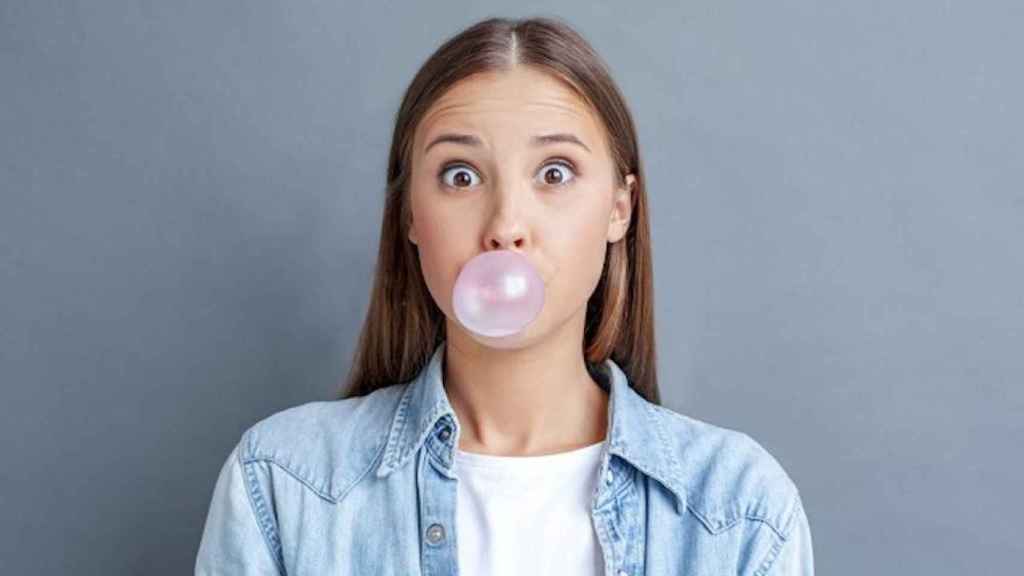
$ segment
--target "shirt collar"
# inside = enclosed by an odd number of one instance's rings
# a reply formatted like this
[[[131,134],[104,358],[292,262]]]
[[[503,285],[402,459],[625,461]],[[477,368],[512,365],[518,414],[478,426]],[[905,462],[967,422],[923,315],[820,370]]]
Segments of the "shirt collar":
[[[677,460],[672,453],[663,422],[664,410],[642,397],[630,386],[626,375],[619,365],[608,357],[593,375],[598,382],[609,394],[609,417],[608,453],[618,456],[668,488],[676,498],[677,510],[681,510],[686,499]],[[442,372],[445,344],[443,339],[433,353],[429,361],[405,389],[387,431],[386,445],[376,471],[377,477],[383,477],[407,463],[432,433],[438,433],[446,426],[451,428],[448,436],[458,441],[458,422],[443,385]],[[601,475],[606,474],[608,455],[601,462]]]

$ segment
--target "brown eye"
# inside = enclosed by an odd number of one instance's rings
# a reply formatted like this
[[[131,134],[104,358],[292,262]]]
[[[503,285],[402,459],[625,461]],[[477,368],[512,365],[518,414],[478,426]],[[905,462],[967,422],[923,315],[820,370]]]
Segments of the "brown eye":
[[[575,176],[570,165],[562,161],[557,161],[545,165],[542,169],[541,176],[543,181],[546,185],[557,186],[561,186],[572,180]]]
[[[467,167],[462,165],[454,165],[443,170],[441,174],[441,178],[444,184],[450,187],[463,188],[473,185],[473,177],[475,173]]]

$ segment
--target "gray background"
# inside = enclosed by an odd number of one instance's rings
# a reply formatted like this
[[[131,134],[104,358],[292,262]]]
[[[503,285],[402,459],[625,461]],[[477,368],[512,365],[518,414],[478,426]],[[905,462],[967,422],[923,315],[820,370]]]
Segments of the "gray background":
[[[0,440],[5,461],[0,471],[0,560],[4,574],[189,574],[219,466],[246,426],[282,408],[332,396],[344,376],[368,297],[379,229],[387,144],[400,94],[420,63],[444,38],[485,15],[559,14],[583,32],[609,61],[638,121],[652,210],[661,383],[667,407],[751,434],[782,462],[805,496],[820,574],[995,574],[1016,571],[1021,559],[1024,395],[1024,188],[1022,146],[1021,8],[1013,2],[732,2],[566,4],[327,2],[54,2],[1,0],[0,17]]]

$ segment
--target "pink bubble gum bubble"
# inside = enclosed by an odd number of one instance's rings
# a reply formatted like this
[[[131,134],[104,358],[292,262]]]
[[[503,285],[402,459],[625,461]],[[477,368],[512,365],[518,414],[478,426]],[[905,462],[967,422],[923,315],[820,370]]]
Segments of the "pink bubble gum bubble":
[[[538,316],[544,304],[545,290],[543,280],[529,260],[518,252],[507,250],[498,250],[480,254],[466,263],[458,275],[453,290],[453,306],[456,317],[466,328],[482,336],[499,337],[518,333]]]

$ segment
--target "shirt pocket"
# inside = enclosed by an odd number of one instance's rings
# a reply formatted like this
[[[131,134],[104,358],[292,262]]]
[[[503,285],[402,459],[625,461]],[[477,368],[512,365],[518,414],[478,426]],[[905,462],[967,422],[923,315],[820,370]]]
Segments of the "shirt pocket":
[[[687,510],[697,518],[702,526],[712,535],[716,535],[727,531],[738,523],[743,516],[742,512],[738,506],[724,507],[712,507],[695,505],[691,503],[687,503]]]

